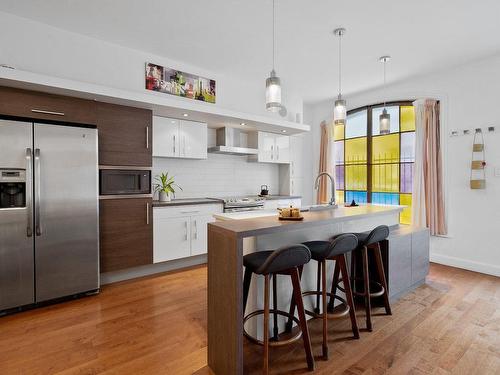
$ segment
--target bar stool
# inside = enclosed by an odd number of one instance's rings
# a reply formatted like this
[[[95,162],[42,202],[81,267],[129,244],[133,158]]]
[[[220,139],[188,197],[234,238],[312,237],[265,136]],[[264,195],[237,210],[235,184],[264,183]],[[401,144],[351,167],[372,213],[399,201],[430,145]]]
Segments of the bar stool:
[[[316,291],[305,291],[302,296],[313,295],[317,296],[315,312],[307,311],[305,313],[316,318],[322,318],[323,324],[323,357],[328,360],[328,329],[327,325],[328,319],[336,319],[344,317],[348,314],[350,314],[351,326],[354,338],[359,339],[359,330],[356,317],[353,297],[347,267],[346,254],[356,249],[358,245],[358,241],[356,236],[352,234],[343,234],[330,241],[311,241],[303,243],[311,250],[312,258],[318,262],[317,287]],[[332,285],[332,292],[327,292],[326,263],[327,259],[335,261],[334,275]],[[335,299],[341,301],[344,306],[343,310],[333,313],[333,304]],[[343,291],[346,295],[346,299],[342,298],[335,293],[337,288]],[[291,330],[293,322],[290,318],[287,324],[287,330]],[[331,308],[329,309],[327,305],[327,296],[330,297]],[[293,317],[294,307],[292,303],[290,313]],[[322,311],[320,314],[320,297],[322,300]],[[343,288],[338,285],[341,281],[345,287]],[[342,278],[339,280],[339,273]]]
[[[273,251],[259,251],[244,256],[243,261],[245,268],[243,291],[243,311],[245,311],[251,282],[252,274],[263,275],[265,280],[264,287],[264,309],[255,311],[245,316],[243,324],[249,319],[258,315],[264,315],[263,334],[263,341],[254,338],[244,329],[244,334],[251,342],[264,346],[263,372],[268,375],[269,367],[269,347],[286,345],[296,341],[302,336],[309,370],[314,370],[314,363],[308,327],[305,315],[300,284],[300,275],[303,265],[309,262],[311,258],[311,252],[307,247],[301,244],[283,247]],[[277,323],[278,315],[290,317],[288,313],[277,309],[277,275],[290,275],[293,288],[293,300],[297,306],[299,318],[291,317],[302,328],[295,336],[287,340],[279,341]],[[274,318],[273,341],[269,339],[269,320],[271,312]],[[270,309],[270,282],[271,278],[273,282],[273,309]]]
[[[360,252],[362,262],[363,278],[356,277],[356,258],[354,251],[351,263],[351,279],[353,283],[353,293],[358,296],[364,297],[365,301],[366,317],[366,325],[368,331],[372,331],[371,310],[371,298],[383,296],[385,310],[387,315],[392,315],[392,313],[389,301],[387,283],[385,275],[380,247],[380,242],[388,238],[389,234],[389,227],[385,225],[381,225],[369,232],[359,233],[352,233],[358,238],[358,247],[355,252]],[[379,282],[371,281],[379,290],[376,292],[371,292],[369,274],[368,253],[368,249],[373,251],[374,258],[378,275]],[[356,281],[363,280],[363,291],[359,292],[356,287]]]

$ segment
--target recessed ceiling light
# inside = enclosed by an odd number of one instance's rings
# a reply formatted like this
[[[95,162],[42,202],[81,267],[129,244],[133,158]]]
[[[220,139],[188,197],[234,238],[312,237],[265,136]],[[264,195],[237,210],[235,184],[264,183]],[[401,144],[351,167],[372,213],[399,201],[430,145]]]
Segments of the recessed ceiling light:
[[[245,122],[241,122],[240,124],[241,126],[245,126],[247,124]]]
[[[188,115],[189,114],[185,113],[184,112],[183,117],[188,117]]]
[[[282,133],[286,133],[288,131],[284,130],[281,130]]]

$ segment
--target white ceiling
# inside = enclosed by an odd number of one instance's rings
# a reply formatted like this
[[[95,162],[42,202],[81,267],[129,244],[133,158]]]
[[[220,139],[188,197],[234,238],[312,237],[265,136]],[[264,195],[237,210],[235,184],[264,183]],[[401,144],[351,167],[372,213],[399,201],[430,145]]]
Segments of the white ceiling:
[[[356,1],[318,0],[277,0],[277,60],[276,69],[286,89],[299,91],[306,102],[334,97],[337,90],[337,40],[332,34],[333,29],[340,26],[347,27],[347,32],[343,40],[344,70],[343,87],[346,94],[367,90],[380,85],[382,80],[382,67],[377,57],[389,53],[393,58],[388,67],[388,81],[395,81],[461,64],[500,52],[500,0],[450,0],[446,1],[426,0],[405,1],[401,0]],[[175,1],[155,0],[43,0],[1,0],[0,10],[72,31],[191,64],[216,72],[240,76],[250,80],[264,80],[271,68],[272,0],[179,0]]]

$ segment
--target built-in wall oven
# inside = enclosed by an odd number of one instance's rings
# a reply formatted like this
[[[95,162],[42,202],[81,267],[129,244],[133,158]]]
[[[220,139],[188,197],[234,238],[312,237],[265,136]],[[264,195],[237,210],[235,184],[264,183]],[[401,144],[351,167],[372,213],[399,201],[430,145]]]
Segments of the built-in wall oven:
[[[104,197],[115,196],[119,197],[124,196],[150,196],[152,192],[151,187],[151,170],[144,168],[120,167],[104,167],[100,166],[100,172],[99,187],[100,195]]]

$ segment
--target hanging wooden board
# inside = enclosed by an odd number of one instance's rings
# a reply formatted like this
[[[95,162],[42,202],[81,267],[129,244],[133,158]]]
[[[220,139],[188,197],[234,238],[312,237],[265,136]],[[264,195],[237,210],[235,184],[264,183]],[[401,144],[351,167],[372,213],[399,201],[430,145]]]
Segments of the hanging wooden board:
[[[476,129],[474,136],[472,151],[471,165],[470,176],[470,189],[486,189],[486,182],[485,165],[486,165],[484,141],[484,137],[481,129]]]
[[[486,187],[486,180],[484,179],[479,179],[475,180],[470,180],[470,188],[473,189],[485,189]]]

